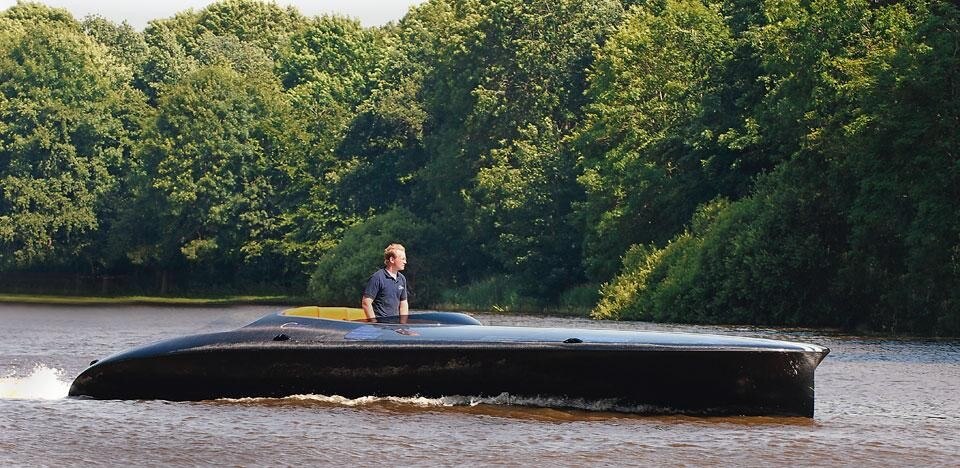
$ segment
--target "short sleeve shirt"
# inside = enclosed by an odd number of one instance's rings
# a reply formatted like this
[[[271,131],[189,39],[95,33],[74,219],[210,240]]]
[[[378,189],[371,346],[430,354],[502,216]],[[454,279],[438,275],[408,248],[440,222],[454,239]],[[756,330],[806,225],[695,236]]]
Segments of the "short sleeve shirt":
[[[382,268],[370,276],[364,291],[363,296],[373,299],[372,307],[376,317],[394,316],[399,315],[399,309],[401,301],[407,300],[407,285],[406,280],[402,273],[398,272],[396,278],[391,277],[387,272],[385,268]]]

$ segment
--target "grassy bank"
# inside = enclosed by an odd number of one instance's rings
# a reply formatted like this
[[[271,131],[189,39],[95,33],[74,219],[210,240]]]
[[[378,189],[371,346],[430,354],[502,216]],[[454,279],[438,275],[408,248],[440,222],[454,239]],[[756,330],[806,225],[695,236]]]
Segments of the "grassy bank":
[[[126,296],[81,296],[59,295],[17,294],[0,293],[0,304],[36,304],[85,306],[108,305],[160,305],[190,307],[245,305],[273,305],[284,306],[313,305],[315,301],[296,296],[270,295],[257,296],[243,295],[212,297],[179,297],[134,295]],[[471,312],[482,312],[540,314],[558,316],[587,316],[590,309],[580,308],[544,307],[525,301],[506,303],[495,301],[478,301],[469,303],[457,302],[448,302],[432,305],[429,309]]]
[[[310,302],[300,297],[277,295],[252,296],[248,295],[241,295],[210,297],[178,297],[156,296],[77,296],[55,295],[17,294],[0,294],[0,303],[39,304],[78,305],[155,305],[190,306],[245,305],[297,305]]]

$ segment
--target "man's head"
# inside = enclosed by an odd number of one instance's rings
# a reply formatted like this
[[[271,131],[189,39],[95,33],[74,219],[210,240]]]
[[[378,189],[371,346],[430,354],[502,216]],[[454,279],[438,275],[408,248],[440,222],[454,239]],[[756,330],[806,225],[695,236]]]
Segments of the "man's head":
[[[406,262],[405,248],[400,244],[389,244],[384,251],[384,263],[387,268],[391,268],[396,271],[400,271],[404,269]]]

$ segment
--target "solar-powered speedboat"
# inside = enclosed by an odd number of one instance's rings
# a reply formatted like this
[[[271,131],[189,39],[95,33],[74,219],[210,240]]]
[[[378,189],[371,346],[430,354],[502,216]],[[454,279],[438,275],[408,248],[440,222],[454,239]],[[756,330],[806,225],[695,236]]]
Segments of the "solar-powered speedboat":
[[[559,399],[563,401],[605,401],[607,408],[644,408],[650,411],[713,415],[791,415],[812,417],[814,413],[814,372],[829,350],[821,346],[775,340],[703,334],[582,329],[485,326],[466,314],[437,312],[411,314],[402,324],[397,317],[368,322],[359,308],[301,307],[274,313],[236,330],[175,338],[128,350],[94,362],[75,379],[68,394],[99,399],[141,399],[196,400],[249,397],[281,397],[300,394],[338,395],[351,398],[366,396],[509,396]]]

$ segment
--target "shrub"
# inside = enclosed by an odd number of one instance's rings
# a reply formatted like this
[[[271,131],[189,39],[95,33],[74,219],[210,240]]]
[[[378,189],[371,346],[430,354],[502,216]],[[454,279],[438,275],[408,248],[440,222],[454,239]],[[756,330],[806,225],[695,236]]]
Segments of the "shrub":
[[[408,280],[411,306],[418,305],[422,307],[432,303],[438,279],[430,278],[432,260],[425,250],[422,254],[417,247],[425,245],[424,237],[429,231],[406,209],[398,208],[370,218],[348,229],[340,243],[323,255],[310,279],[308,293],[311,298],[326,305],[355,306],[359,304],[363,289],[369,276],[383,265],[383,250],[389,243],[402,243],[407,249],[409,262],[404,274]]]

